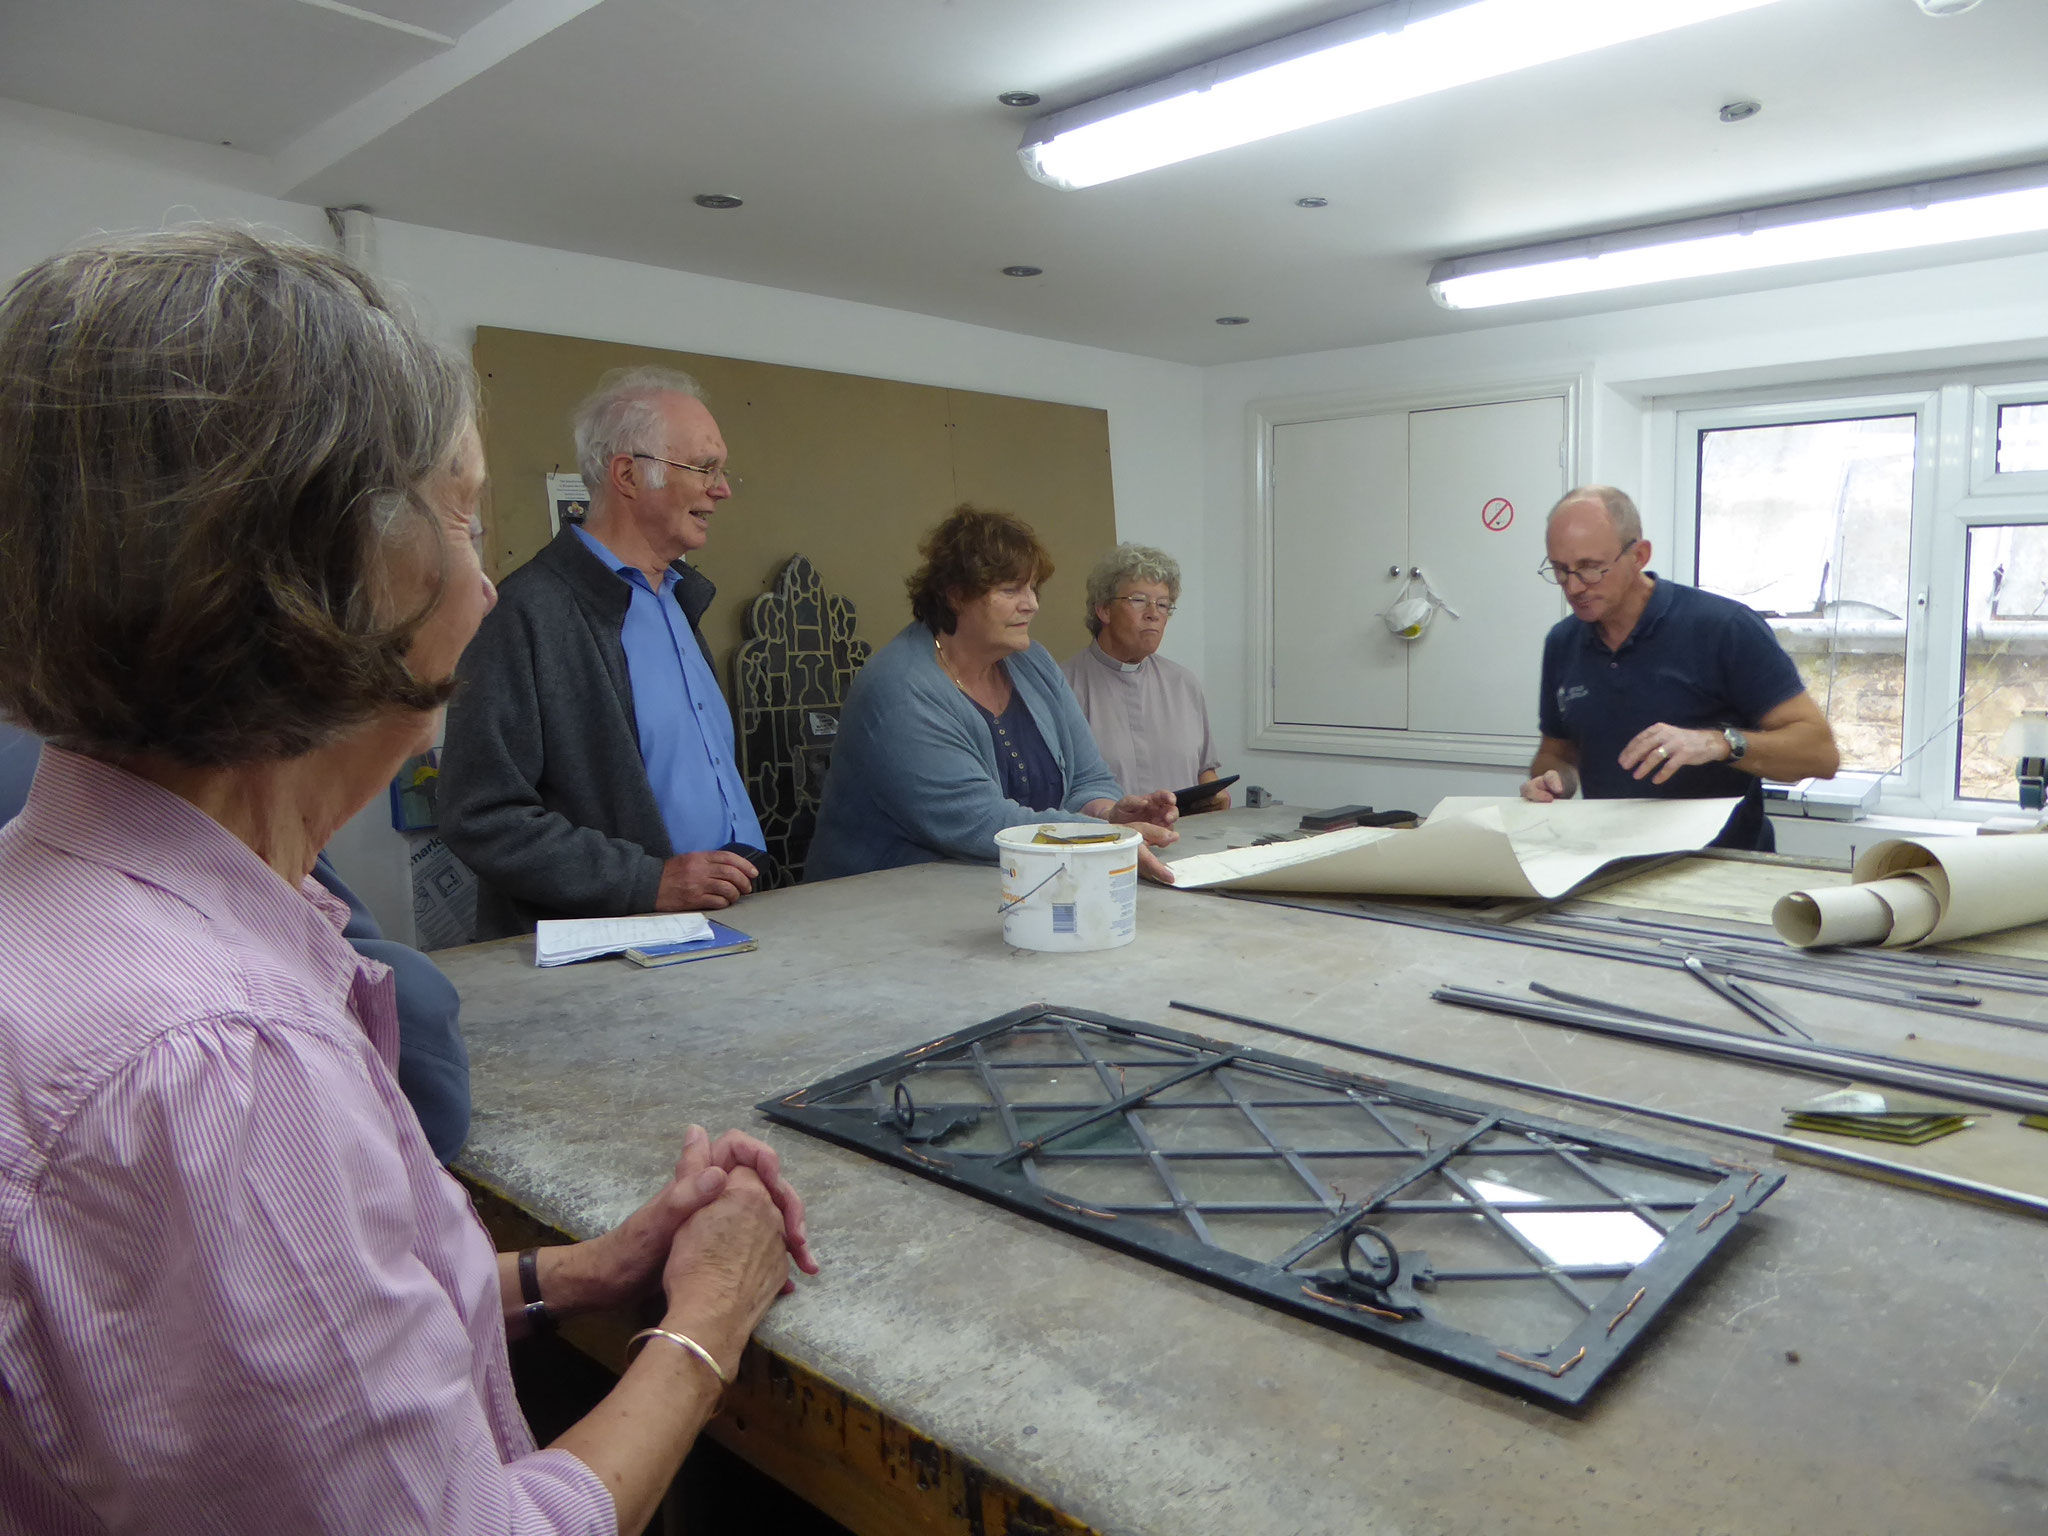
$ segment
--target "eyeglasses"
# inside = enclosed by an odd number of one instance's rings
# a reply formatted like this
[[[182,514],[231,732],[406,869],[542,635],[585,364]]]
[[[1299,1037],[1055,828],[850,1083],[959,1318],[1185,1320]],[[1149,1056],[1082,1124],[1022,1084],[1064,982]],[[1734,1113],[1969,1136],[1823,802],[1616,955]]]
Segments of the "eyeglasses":
[[[1177,605],[1171,600],[1155,599],[1143,594],[1131,593],[1111,600],[1127,605],[1133,613],[1152,612],[1164,617],[1171,617]]]
[[[1536,573],[1544,580],[1559,586],[1566,586],[1575,583],[1583,587],[1589,587],[1604,579],[1638,541],[1631,538],[1610,561],[1600,564],[1582,563],[1576,566],[1562,566],[1546,560],[1539,565]]]
[[[630,457],[664,464],[671,468],[684,470],[707,477],[707,488],[715,488],[723,483],[729,493],[736,494],[744,482],[741,478],[729,473],[727,468],[720,466],[697,465],[668,460],[659,456],[645,453],[633,453]]]

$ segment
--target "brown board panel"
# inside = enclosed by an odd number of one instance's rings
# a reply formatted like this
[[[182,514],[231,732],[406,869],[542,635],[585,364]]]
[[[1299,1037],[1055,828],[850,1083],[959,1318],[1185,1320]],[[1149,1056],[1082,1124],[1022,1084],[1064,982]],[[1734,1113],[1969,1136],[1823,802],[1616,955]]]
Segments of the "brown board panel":
[[[577,401],[610,369],[651,363],[682,369],[701,381],[744,486],[715,516],[709,543],[695,561],[720,589],[704,625],[723,679],[741,634],[741,613],[795,552],[810,556],[828,587],[854,602],[859,636],[879,648],[910,618],[903,581],[916,565],[918,539],[961,500],[1016,513],[1032,525],[1056,561],[1032,634],[1061,661],[1087,644],[1083,594],[1087,570],[1116,540],[1106,411],[752,361],[480,326],[473,353],[482,386],[484,446],[493,486],[487,511],[487,570],[499,577],[527,561],[550,536],[543,475],[576,470],[570,416]]]

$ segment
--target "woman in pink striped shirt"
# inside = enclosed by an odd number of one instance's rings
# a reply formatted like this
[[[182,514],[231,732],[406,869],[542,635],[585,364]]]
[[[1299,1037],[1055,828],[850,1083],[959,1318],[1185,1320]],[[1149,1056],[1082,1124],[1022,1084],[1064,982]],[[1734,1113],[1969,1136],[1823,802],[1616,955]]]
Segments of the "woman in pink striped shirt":
[[[613,1233],[518,1260],[493,1252],[462,1191],[439,1167],[393,1077],[397,1039],[390,974],[341,939],[345,911],[306,876],[326,839],[435,736],[457,658],[495,597],[475,551],[483,472],[470,377],[338,257],[241,232],[202,229],[79,250],[32,268],[0,303],[0,710],[50,741],[23,813],[0,833],[0,1532],[633,1532],[643,1528],[754,1327],[797,1266],[813,1273],[800,1204],[762,1143],[690,1129],[671,1182]],[[548,1449],[537,1451],[511,1392],[505,1338],[532,1320],[659,1291],[668,1299],[662,1326],[600,1407]]]

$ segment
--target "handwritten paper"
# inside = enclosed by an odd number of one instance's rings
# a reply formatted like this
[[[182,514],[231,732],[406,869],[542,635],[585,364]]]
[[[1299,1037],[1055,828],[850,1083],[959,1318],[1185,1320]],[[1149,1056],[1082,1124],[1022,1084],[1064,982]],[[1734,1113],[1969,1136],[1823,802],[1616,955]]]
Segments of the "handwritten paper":
[[[711,923],[699,912],[590,919],[544,920],[536,924],[536,964],[540,967],[556,966],[639,948],[699,940],[712,936]]]

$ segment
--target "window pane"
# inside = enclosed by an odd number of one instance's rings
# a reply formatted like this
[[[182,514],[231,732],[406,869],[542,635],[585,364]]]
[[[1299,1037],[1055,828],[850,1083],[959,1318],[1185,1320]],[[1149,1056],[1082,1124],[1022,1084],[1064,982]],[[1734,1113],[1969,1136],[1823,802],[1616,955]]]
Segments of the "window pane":
[[[1998,436],[1995,468],[1998,474],[2048,470],[2048,402],[2000,406],[1998,414]]]
[[[1844,768],[1881,772],[1896,766],[1903,752],[1903,709],[1916,417],[1901,416],[1713,430],[1700,433],[1698,556],[1699,586],[1749,605],[1765,615],[1836,731]]]
[[[1967,603],[1961,707],[1963,712],[1956,780],[1957,798],[2018,803],[2014,760],[2001,751],[2002,735],[2023,708],[2048,709],[2048,575],[2048,526],[1981,526],[1969,530],[1967,553]]]

